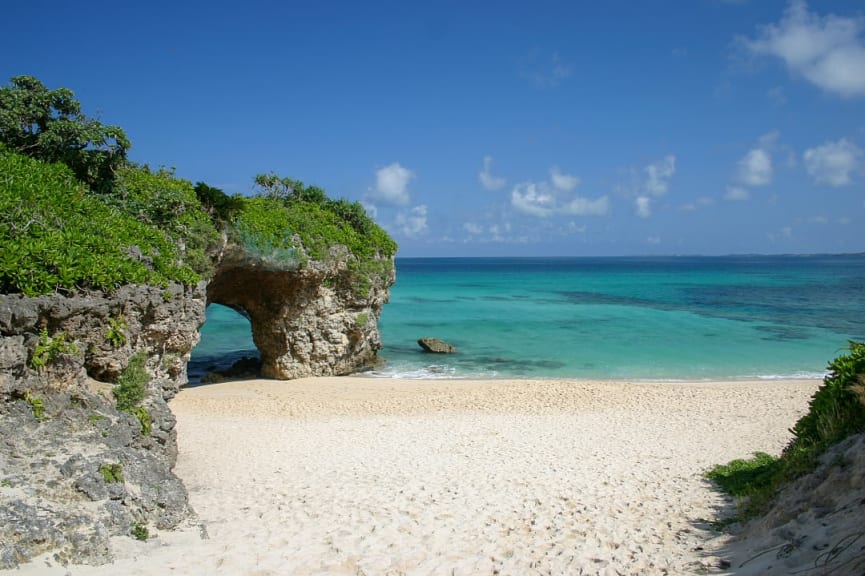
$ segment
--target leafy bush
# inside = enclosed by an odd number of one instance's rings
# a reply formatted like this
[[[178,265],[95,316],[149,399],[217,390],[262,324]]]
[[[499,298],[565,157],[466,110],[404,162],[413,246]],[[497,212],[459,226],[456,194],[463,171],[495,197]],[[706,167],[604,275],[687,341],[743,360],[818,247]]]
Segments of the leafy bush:
[[[817,466],[819,458],[828,448],[853,434],[865,432],[865,343],[849,342],[849,353],[840,356],[831,362],[828,367],[830,372],[810,402],[809,412],[798,421],[791,431],[795,436],[777,459],[760,452],[751,460],[736,460],[728,464],[714,467],[706,476],[717,482],[720,488],[732,495],[744,498],[740,512],[743,518],[751,517],[764,511],[777,491],[784,485],[810,472]]]
[[[115,184],[109,192],[98,195],[105,204],[116,207],[119,211],[132,216],[141,222],[157,227],[164,232],[175,245],[182,248],[180,255],[186,264],[199,274],[208,275],[212,272],[212,262],[207,251],[218,240],[218,234],[212,222],[200,203],[191,183],[175,176],[172,170],[161,168],[154,172],[147,166],[137,166],[128,164],[118,170]]]
[[[146,541],[149,537],[149,530],[146,524],[142,522],[137,522],[132,525],[131,532],[132,537],[138,540],[142,541]]]
[[[197,182],[194,187],[195,193],[204,210],[208,212],[212,219],[219,224],[230,223],[234,215],[243,208],[245,201],[244,197],[237,195],[229,196],[220,189],[210,186],[202,182]]]
[[[123,468],[122,464],[116,463],[109,464],[105,463],[100,466],[99,470],[103,478],[106,483],[122,483],[125,481],[122,473]]]
[[[45,412],[45,402],[43,398],[34,396],[28,391],[25,396],[25,400],[30,406],[34,416],[37,421],[41,422],[47,419]]]
[[[43,327],[40,331],[40,335],[33,352],[30,361],[31,367],[37,370],[40,370],[57,359],[57,357],[63,354],[76,354],[78,349],[75,343],[67,340],[67,334],[64,332],[58,332],[53,336],[49,336],[47,328]]]
[[[318,187],[306,187],[301,182],[272,175],[260,175],[255,178],[259,189],[259,196],[247,200],[233,221],[241,243],[246,251],[257,256],[267,263],[289,269],[306,266],[300,247],[312,259],[325,261],[329,258],[331,246],[344,245],[352,254],[348,262],[352,286],[360,296],[365,295],[376,277],[383,278],[391,272],[391,257],[396,253],[397,245],[366,213],[360,204],[342,199],[333,201]]]
[[[193,285],[199,276],[190,268],[180,264],[176,246],[159,230],[105,205],[88,193],[86,187],[77,180],[69,168],[61,164],[47,164],[16,153],[0,144],[0,292],[21,292],[30,296],[81,288],[114,289],[125,283],[166,285],[170,279]]]
[[[113,391],[118,409],[124,411],[132,413],[144,398],[146,393],[146,386],[150,379],[145,366],[147,355],[143,352],[139,352],[130,357],[127,366],[122,372]]]
[[[108,318],[108,329],[106,335],[106,339],[115,349],[123,345],[128,341],[124,330],[126,330],[128,326],[123,315],[120,315],[115,318]]]

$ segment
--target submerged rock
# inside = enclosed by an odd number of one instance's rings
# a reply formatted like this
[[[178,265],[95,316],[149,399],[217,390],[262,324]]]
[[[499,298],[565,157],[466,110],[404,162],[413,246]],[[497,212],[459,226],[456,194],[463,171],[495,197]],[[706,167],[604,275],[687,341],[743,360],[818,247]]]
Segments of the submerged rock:
[[[420,347],[428,352],[442,354],[453,354],[458,352],[457,348],[450,344],[442,340],[435,338],[422,338],[417,341]]]

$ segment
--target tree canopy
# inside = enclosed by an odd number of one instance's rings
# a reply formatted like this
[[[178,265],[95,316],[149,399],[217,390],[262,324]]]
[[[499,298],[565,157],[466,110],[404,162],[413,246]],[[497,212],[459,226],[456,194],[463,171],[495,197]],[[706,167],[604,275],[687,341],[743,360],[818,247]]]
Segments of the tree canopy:
[[[0,88],[0,141],[15,151],[46,162],[61,162],[71,168],[78,178],[94,190],[104,190],[113,180],[116,169],[124,163],[127,152],[131,145],[123,130],[116,126],[107,126],[83,114],[79,103],[71,90],[64,88],[49,90],[37,79],[31,76],[12,77],[9,86]]]

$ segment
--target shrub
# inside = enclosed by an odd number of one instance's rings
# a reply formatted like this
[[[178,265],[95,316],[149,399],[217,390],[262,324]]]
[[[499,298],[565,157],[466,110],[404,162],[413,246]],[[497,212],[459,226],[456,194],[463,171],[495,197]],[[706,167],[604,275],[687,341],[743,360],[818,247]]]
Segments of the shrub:
[[[799,420],[791,430],[794,436],[778,459],[760,452],[751,460],[736,460],[726,465],[718,465],[708,472],[707,476],[718,483],[720,488],[731,495],[743,498],[740,509],[742,520],[764,512],[777,490],[784,485],[816,469],[819,458],[828,448],[853,434],[865,432],[865,352],[865,343],[849,342],[847,352],[829,363],[829,373],[825,378],[823,384],[812,397],[808,413]]]
[[[100,466],[99,470],[103,478],[106,483],[122,483],[125,481],[121,471],[123,470],[122,464],[116,463],[111,464],[105,463]]]
[[[45,403],[43,398],[34,396],[28,391],[25,396],[25,400],[30,406],[34,416],[37,421],[41,422],[47,419],[45,412]]]
[[[148,166],[127,165],[118,170],[115,184],[111,191],[98,195],[104,203],[134,217],[141,222],[151,225],[163,231],[175,245],[182,247],[180,255],[185,263],[197,273],[207,276],[212,272],[212,262],[207,250],[218,240],[218,234],[212,222],[200,203],[191,183],[175,176],[173,170],[162,168],[152,172]]]
[[[108,328],[106,336],[106,339],[115,349],[123,345],[128,341],[124,330],[126,330],[127,326],[125,319],[121,314],[116,318],[108,318]]]
[[[139,352],[130,357],[127,367],[123,370],[113,391],[116,401],[117,409],[131,413],[140,403],[144,399],[146,391],[146,386],[150,379],[149,375],[145,367],[147,357],[144,352]]]
[[[136,539],[142,541],[146,541],[149,537],[149,531],[146,524],[142,522],[137,522],[132,525],[131,532],[132,536]]]
[[[37,370],[40,370],[57,359],[57,357],[63,354],[76,354],[78,349],[74,342],[67,341],[67,334],[64,332],[58,332],[53,336],[49,336],[47,328],[43,327],[40,331],[40,335],[33,352],[30,361],[31,367]]]
[[[256,176],[259,195],[246,201],[242,209],[235,216],[233,221],[241,242],[245,249],[269,264],[289,269],[305,266],[300,250],[301,246],[311,259],[328,260],[331,246],[342,245],[351,252],[348,265],[352,287],[359,296],[365,296],[377,278],[381,279],[390,274],[392,266],[390,259],[396,252],[398,245],[367,214],[360,204],[342,199],[334,200],[328,198],[322,189],[314,186],[305,186],[300,182],[270,174]]]
[[[112,290],[126,283],[166,285],[170,279],[193,285],[200,278],[192,269],[180,263],[177,248],[163,232],[104,204],[91,195],[68,168],[60,164],[47,164],[16,153],[0,145],[0,270],[0,292],[21,292],[30,296],[84,288]]]

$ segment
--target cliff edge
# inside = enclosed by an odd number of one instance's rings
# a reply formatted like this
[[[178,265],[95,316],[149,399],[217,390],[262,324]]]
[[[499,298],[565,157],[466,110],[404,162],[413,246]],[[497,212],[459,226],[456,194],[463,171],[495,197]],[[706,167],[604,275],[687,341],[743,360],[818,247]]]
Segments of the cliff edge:
[[[192,288],[175,284],[168,287],[125,286],[112,295],[96,292],[77,295],[28,297],[18,294],[0,294],[0,543],[0,568],[9,568],[51,549],[60,563],[103,563],[111,560],[110,537],[125,535],[144,539],[152,530],[171,529],[192,517],[185,488],[172,471],[177,455],[175,420],[167,404],[186,380],[186,364],[204,318],[205,299],[204,284]],[[128,383],[142,386],[133,402],[116,394]],[[147,377],[135,379],[129,369],[139,363]]]

